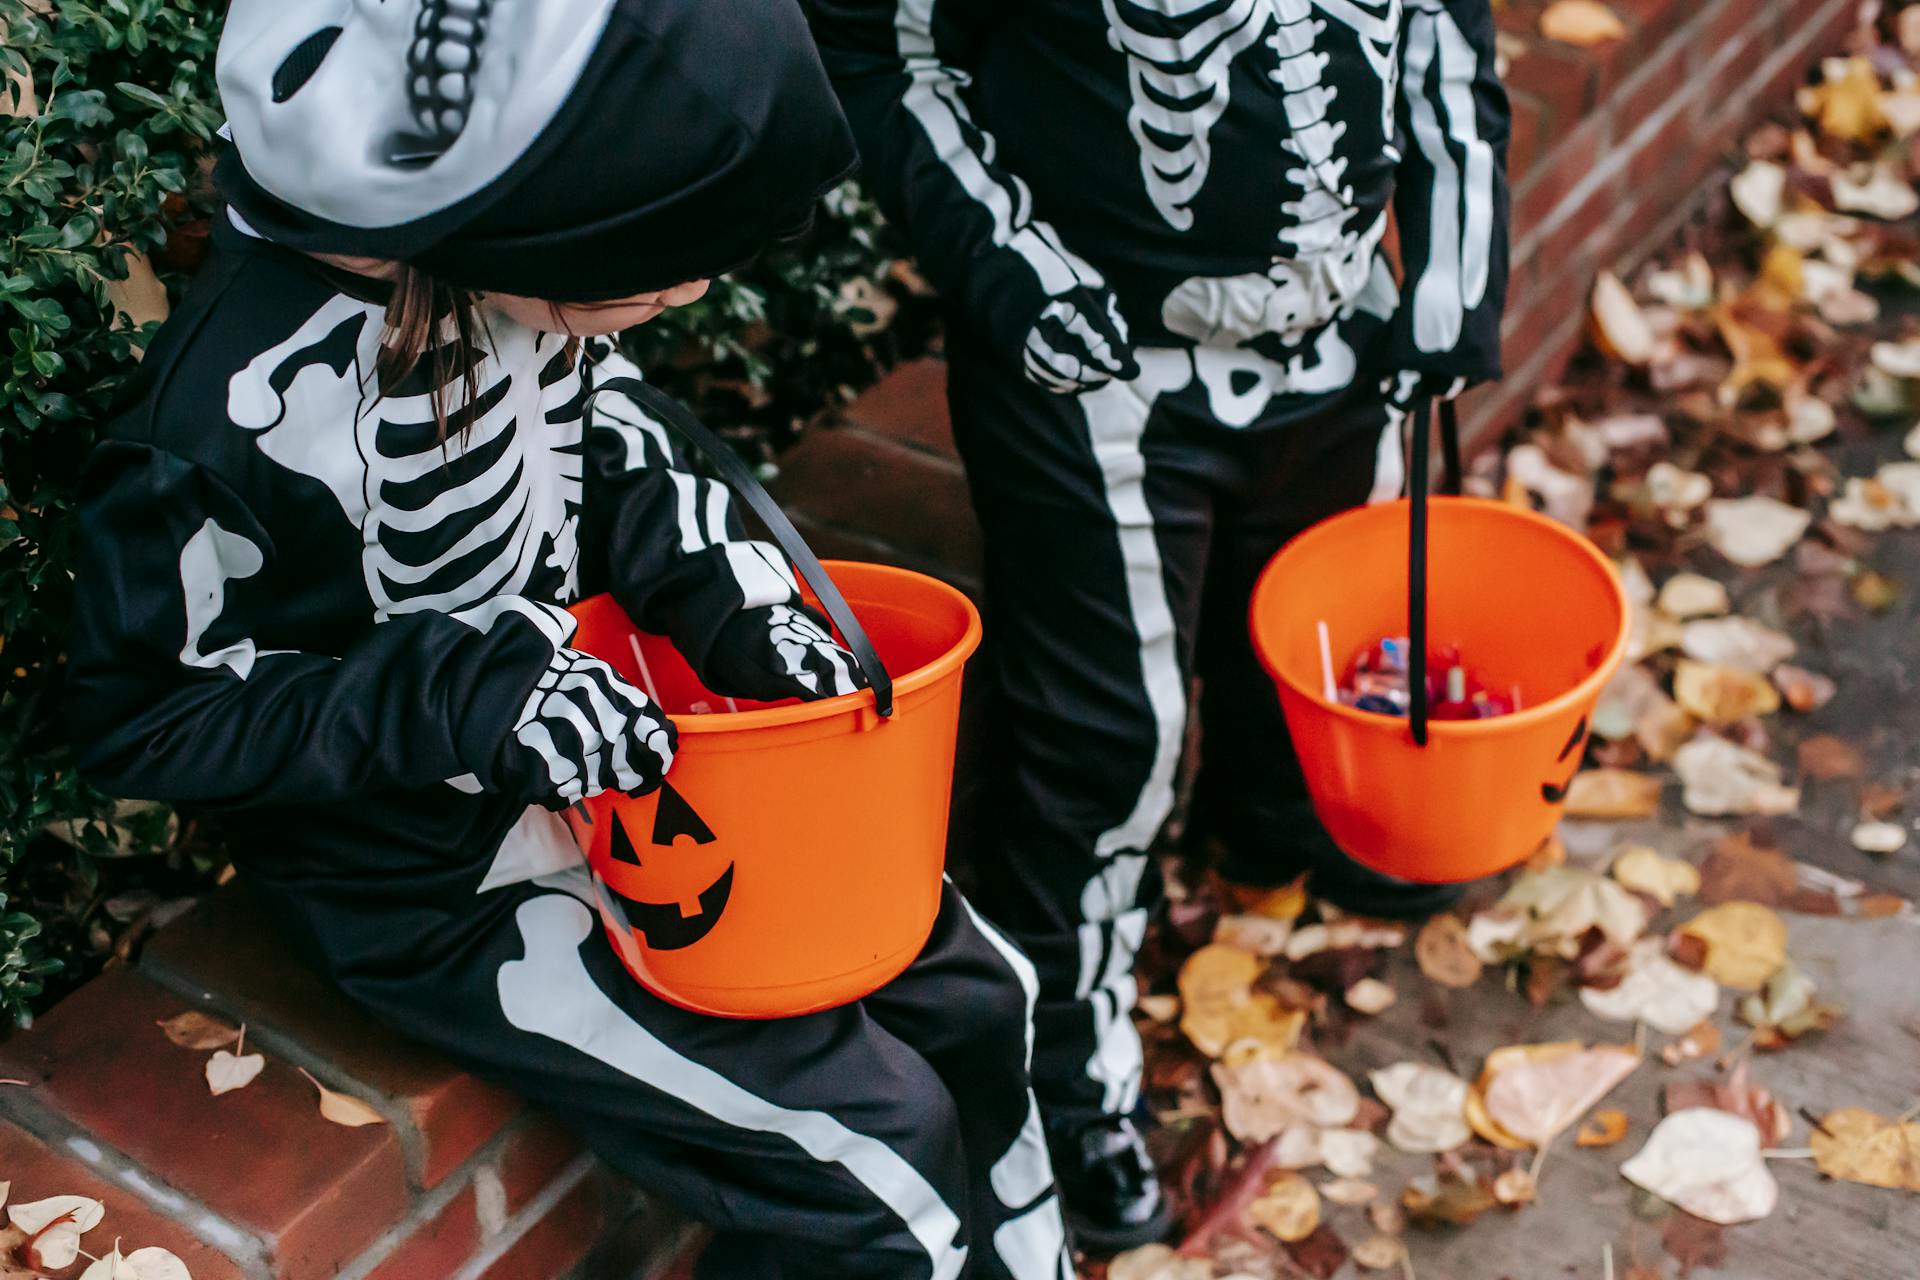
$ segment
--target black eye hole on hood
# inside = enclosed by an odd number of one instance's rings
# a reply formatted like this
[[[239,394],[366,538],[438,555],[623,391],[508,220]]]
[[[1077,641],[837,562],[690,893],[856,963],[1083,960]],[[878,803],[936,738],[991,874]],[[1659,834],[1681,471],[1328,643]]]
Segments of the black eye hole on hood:
[[[277,104],[288,101],[314,74],[343,30],[338,25],[320,29],[305,39],[290,52],[275,71],[271,81],[272,101]]]

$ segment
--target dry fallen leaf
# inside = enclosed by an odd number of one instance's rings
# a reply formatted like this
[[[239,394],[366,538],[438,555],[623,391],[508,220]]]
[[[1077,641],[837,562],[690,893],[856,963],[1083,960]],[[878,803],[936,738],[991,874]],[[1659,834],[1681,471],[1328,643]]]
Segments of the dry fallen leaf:
[[[1665,1033],[1680,1036],[1718,1009],[1719,989],[1712,977],[1682,968],[1667,955],[1662,938],[1644,938],[1631,947],[1626,974],[1611,988],[1581,987],[1579,994],[1583,1006],[1600,1018],[1627,1023],[1643,1022]]]
[[[1785,168],[1770,161],[1754,160],[1729,182],[1728,192],[1735,206],[1749,221],[1762,230],[1770,228],[1781,218],[1784,208],[1788,174]]]
[[[1700,662],[1761,674],[1768,673],[1794,654],[1797,645],[1789,636],[1747,617],[1733,616],[1696,620],[1685,624],[1679,646],[1687,656]]]
[[[28,1264],[41,1270],[56,1271],[71,1265],[79,1255],[81,1235],[98,1225],[104,1213],[103,1202],[82,1196],[63,1195],[9,1206],[7,1210],[9,1222],[29,1237],[21,1247]]]
[[[1524,1059],[1493,1074],[1484,1089],[1484,1101],[1488,1113],[1504,1132],[1532,1146],[1544,1148],[1639,1066],[1639,1054],[1617,1046],[1597,1046],[1543,1058]]]
[[[222,1048],[237,1041],[240,1034],[238,1027],[200,1011],[188,1011],[157,1023],[171,1042],[181,1047],[202,1051]]]
[[[1397,947],[1405,941],[1406,927],[1396,922],[1372,920],[1359,917],[1349,917],[1297,929],[1287,943],[1285,954],[1289,960],[1298,961],[1323,952],[1352,949],[1373,950]]]
[[[1717,841],[1701,869],[1700,897],[1709,904],[1744,900],[1771,906],[1782,904],[1799,886],[1799,874],[1794,861],[1777,849],[1756,843],[1750,834],[1742,832],[1724,837]]]
[[[1714,499],[1707,504],[1707,529],[1709,542],[1725,558],[1742,567],[1759,567],[1779,559],[1799,541],[1811,523],[1811,513],[1766,496],[1755,495],[1736,499]]]
[[[1320,1222],[1320,1196],[1313,1184],[1297,1172],[1282,1170],[1273,1174],[1265,1191],[1247,1207],[1246,1214],[1250,1221],[1266,1230],[1284,1243],[1291,1243],[1303,1240],[1314,1232]]]
[[[1647,846],[1630,846],[1616,855],[1611,867],[1613,877],[1628,889],[1651,896],[1664,907],[1671,907],[1679,897],[1695,895],[1700,885],[1700,872],[1687,861],[1667,857]]]
[[[1683,784],[1682,802],[1693,812],[1704,816],[1761,815],[1783,815],[1799,809],[1800,790],[1782,784],[1782,770],[1766,757],[1714,735],[1702,733],[1675,752],[1672,765]]]
[[[1540,19],[1540,34],[1545,38],[1579,46],[1586,46],[1624,38],[1627,33],[1624,23],[1610,8],[1596,0],[1554,0],[1542,13]]]
[[[225,1049],[214,1051],[206,1063],[205,1074],[210,1093],[216,1096],[244,1087],[249,1084],[259,1075],[265,1064],[264,1056],[258,1053],[238,1055]]]
[[[1898,823],[1879,821],[1871,821],[1858,824],[1851,830],[1850,841],[1857,850],[1877,855],[1889,855],[1897,852],[1904,847],[1907,841],[1907,829]]]
[[[1779,1048],[1805,1034],[1829,1029],[1839,1015],[1838,1008],[1819,1002],[1816,984],[1789,959],[1767,979],[1761,991],[1742,999],[1737,1011],[1742,1020],[1755,1028],[1755,1046],[1763,1049]]]
[[[81,1275],[79,1280],[192,1280],[186,1266],[177,1256],[162,1248],[146,1246],[122,1257],[116,1244],[115,1248],[92,1263]]]
[[[1410,1219],[1425,1226],[1466,1226],[1498,1204],[1489,1181],[1463,1174],[1451,1168],[1444,1168],[1436,1174],[1424,1174],[1411,1179],[1402,1192],[1401,1205]]]
[[[1697,1217],[1725,1226],[1767,1217],[1777,1202],[1778,1188],[1762,1157],[1759,1132],[1750,1121],[1715,1108],[1693,1108],[1668,1115],[1656,1126],[1642,1150],[1620,1167],[1626,1179]]]
[[[1827,704],[1836,695],[1837,687],[1831,678],[1797,666],[1783,664],[1774,670],[1771,677],[1786,703],[1796,711],[1805,713],[1817,710]]]
[[[1212,942],[1268,958],[1283,954],[1293,928],[1292,921],[1251,914],[1223,914],[1216,922]]]
[[[1431,980],[1445,987],[1462,989],[1472,986],[1482,974],[1485,965],[1471,944],[1467,926],[1454,914],[1444,913],[1430,918],[1415,937],[1415,957],[1421,972]]]
[[[1357,1265],[1366,1270],[1383,1271],[1399,1267],[1406,1257],[1406,1247],[1401,1239],[1388,1235],[1375,1235],[1355,1246],[1352,1251],[1352,1258]]]
[[[1727,614],[1731,607],[1727,587],[1717,580],[1693,573],[1679,573],[1662,585],[1655,606],[1677,621]]]
[[[1339,1178],[1320,1186],[1320,1193],[1326,1201],[1347,1207],[1355,1207],[1371,1203],[1379,1197],[1379,1189],[1375,1184],[1356,1178]]]
[[[1649,918],[1645,904],[1617,882],[1585,868],[1563,865],[1518,876],[1501,900],[1500,907],[1527,911],[1530,915],[1520,940],[1528,946],[1570,959],[1575,957],[1588,930],[1597,928],[1609,941],[1626,947],[1642,934]]]
[[[1594,819],[1626,819],[1652,817],[1658,810],[1662,785],[1659,777],[1622,769],[1599,768],[1584,770],[1574,776],[1566,792],[1566,813],[1568,817]]]
[[[1743,990],[1756,990],[1786,962],[1787,926],[1771,908],[1754,903],[1734,901],[1708,908],[1679,928],[1680,933],[1700,940],[1706,945],[1705,972],[1721,985]]]
[[[1865,1185],[1920,1193],[1920,1122],[1892,1120],[1861,1108],[1841,1108],[1824,1115],[1809,1139],[1817,1168],[1828,1176]]]
[[[1394,1111],[1385,1135],[1389,1143],[1404,1152],[1437,1153],[1451,1150],[1467,1142],[1472,1135],[1464,1114],[1467,1083],[1448,1071],[1418,1063],[1402,1062],[1371,1073],[1369,1078],[1377,1095]]]
[[[1781,700],[1775,686],[1761,674],[1715,665],[1683,658],[1676,666],[1674,678],[1674,697],[1684,710],[1701,721],[1717,728],[1729,727],[1751,717],[1768,715],[1778,710]]]
[[[1213,1280],[1214,1270],[1211,1261],[1203,1258],[1187,1258],[1180,1255],[1172,1248],[1163,1244],[1149,1244],[1114,1257],[1108,1265],[1107,1280]]]
[[[1626,288],[1612,272],[1603,270],[1595,278],[1591,302],[1591,317],[1595,336],[1602,348],[1628,365],[1645,365],[1651,361],[1658,347],[1658,340],[1644,313]]]
[[[327,1088],[301,1067],[299,1072],[318,1092],[320,1114],[329,1121],[347,1127],[360,1127],[373,1124],[382,1124],[386,1121],[372,1106],[357,1098]]]
[[[1283,1054],[1262,1050],[1214,1063],[1212,1074],[1222,1094],[1222,1118],[1230,1134],[1245,1144],[1258,1143],[1279,1134],[1292,1124],[1303,1123],[1324,1129],[1341,1128],[1354,1119],[1361,1102],[1356,1087],[1346,1075],[1323,1060],[1299,1052]]]
[[[1375,1015],[1394,1005],[1398,999],[1394,989],[1376,978],[1367,977],[1361,979],[1348,988],[1344,994],[1345,1003],[1355,1011],[1364,1015]]]
[[[1319,1160],[1330,1172],[1343,1179],[1360,1179],[1371,1175],[1373,1161],[1379,1149],[1380,1139],[1366,1129],[1332,1128],[1318,1131]]]
[[[1836,736],[1829,734],[1818,734],[1803,740],[1797,748],[1797,762],[1800,773],[1806,777],[1818,780],[1860,777],[1865,771],[1865,758],[1858,747]]]
[[[1494,1178],[1492,1188],[1496,1199],[1500,1204],[1510,1207],[1517,1207],[1532,1203],[1536,1199],[1538,1187],[1535,1178],[1528,1170],[1516,1167],[1506,1170]]]
[[[1629,1122],[1624,1111],[1613,1108],[1603,1108],[1593,1112],[1580,1127],[1576,1133],[1576,1146],[1583,1148],[1597,1148],[1611,1146],[1622,1140],[1628,1132]]]
[[[1717,1025],[1709,1020],[1704,1020],[1668,1044],[1661,1051],[1662,1060],[1669,1066],[1676,1066],[1705,1057],[1718,1051],[1723,1043],[1722,1035]]]

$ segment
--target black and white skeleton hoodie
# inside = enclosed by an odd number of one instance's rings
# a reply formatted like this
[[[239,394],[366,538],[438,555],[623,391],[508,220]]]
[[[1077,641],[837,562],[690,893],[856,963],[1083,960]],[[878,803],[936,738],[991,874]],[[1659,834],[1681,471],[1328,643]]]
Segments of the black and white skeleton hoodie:
[[[571,355],[565,335],[528,330],[491,311],[471,404],[454,388],[445,443],[434,419],[426,364],[395,394],[377,395],[372,374],[385,308],[360,282],[222,223],[214,261],[146,357],[127,407],[95,454],[85,485],[69,699],[83,771],[114,793],[225,807],[251,872],[314,884],[385,849],[390,891],[463,894],[559,869],[578,859],[563,825],[498,765],[503,743],[541,751],[562,800],[589,784],[534,724],[544,691],[580,678],[567,603],[611,589],[643,627],[668,634],[697,661],[732,617],[797,600],[792,570],[774,548],[737,538],[727,489],[678,467],[667,432],[627,398],[603,394],[583,427],[584,384],[638,372],[603,342]],[[375,891],[357,873],[343,892]]]
[[[1044,302],[1102,282],[1113,290],[1136,347],[1187,349],[1215,420],[1241,428],[1296,420],[1361,380],[1414,371],[1433,383],[1496,378],[1506,271],[1508,106],[1495,72],[1495,35],[1488,0],[802,0],[862,151],[866,184],[908,229],[927,275],[1002,352],[1018,352]],[[1381,248],[1394,209],[1404,276],[1399,291]]]

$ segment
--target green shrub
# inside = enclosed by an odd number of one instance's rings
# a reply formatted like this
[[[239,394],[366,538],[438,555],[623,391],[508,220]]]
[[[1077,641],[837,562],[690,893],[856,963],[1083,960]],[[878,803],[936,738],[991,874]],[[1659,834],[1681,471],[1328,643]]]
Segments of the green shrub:
[[[205,172],[220,118],[212,74],[222,0],[0,0],[0,251],[0,360],[5,362],[0,421],[0,908],[0,1023],[21,1019],[116,948],[116,934],[148,903],[194,885],[224,861],[217,847],[155,810],[118,810],[74,774],[61,732],[59,676],[67,624],[72,495],[85,456],[137,354],[140,335],[110,297],[150,260],[176,297],[202,252],[213,203]],[[931,306],[892,263],[885,228],[851,186],[829,197],[811,234],[716,286],[705,301],[635,332],[629,344],[650,375],[693,403],[749,456],[762,463],[821,411],[927,340]]]

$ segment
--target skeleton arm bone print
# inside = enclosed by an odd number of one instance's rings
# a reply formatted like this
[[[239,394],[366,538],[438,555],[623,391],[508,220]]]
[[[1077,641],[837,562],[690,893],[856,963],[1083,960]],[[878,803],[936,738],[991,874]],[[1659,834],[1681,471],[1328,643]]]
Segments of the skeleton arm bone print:
[[[802,5],[860,148],[865,186],[912,238],[919,266],[1005,357],[1016,360],[1034,383],[1065,395],[1137,375],[1126,326],[1099,271],[1063,244],[1053,226],[1037,217],[1027,183],[995,161],[996,140],[975,122],[965,99],[972,81],[964,68],[966,52],[1007,9],[1004,0],[803,0]]]
[[[325,803],[396,786],[427,786],[469,772],[494,789],[519,789],[519,780],[497,777],[499,750],[572,623],[562,611],[515,600],[513,609],[491,604],[459,616],[427,610],[373,626],[337,654],[269,648],[299,590],[262,522],[219,477],[170,453],[123,441],[102,448],[90,465],[83,500],[68,701],[83,772],[118,795],[233,806],[275,802]]]
[[[1398,110],[1405,154],[1398,168],[1395,201],[1406,295],[1394,328],[1393,368],[1417,373],[1437,390],[1456,379],[1483,381],[1500,376],[1500,328],[1507,278],[1509,207],[1506,166],[1510,110],[1495,71],[1495,30],[1488,0],[1409,0]]]

